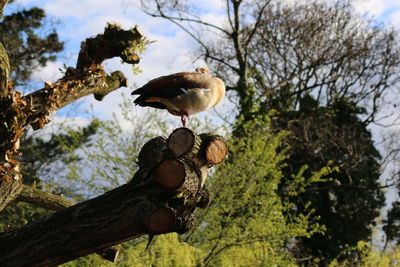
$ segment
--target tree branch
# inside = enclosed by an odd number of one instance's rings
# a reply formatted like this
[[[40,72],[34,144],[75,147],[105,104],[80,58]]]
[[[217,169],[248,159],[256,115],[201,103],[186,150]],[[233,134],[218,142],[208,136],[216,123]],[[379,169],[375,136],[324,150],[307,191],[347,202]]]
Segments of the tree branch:
[[[144,11],[145,13],[150,15],[154,17],[161,17],[166,18],[170,20],[179,21],[193,22],[197,24],[203,25],[208,27],[213,28],[229,36],[230,34],[229,32],[222,28],[218,26],[217,25],[202,21],[201,19],[196,19],[180,17],[175,17],[167,15],[166,16],[162,10],[161,11],[161,6],[158,0],[156,0],[157,10],[158,11],[160,15],[155,14],[147,11]]]
[[[0,18],[3,14],[4,8],[8,1],[9,0],[0,0]]]
[[[27,116],[25,125],[30,124],[35,130],[41,128],[49,121],[49,117],[54,111],[63,107],[71,103],[84,96],[91,94],[96,94],[104,97],[107,94],[121,87],[127,85],[126,79],[122,72],[116,71],[107,76],[101,66],[92,65],[92,67],[83,71],[78,71],[72,68],[69,69],[64,77],[55,83],[46,85],[47,87],[28,95],[23,98],[26,104],[24,108],[24,112]]]
[[[113,24],[109,23],[103,34],[100,34],[95,37],[86,39],[81,45],[81,49],[77,61],[77,69],[80,70],[87,68],[94,64],[97,65],[101,64],[106,59],[116,57],[120,57],[125,62],[131,64],[135,64],[139,63],[139,56],[134,52],[137,50],[136,46],[143,37],[144,35],[140,28],[137,26],[129,30],[122,30],[118,24]]]
[[[246,52],[246,56],[247,56],[248,48],[247,50],[248,45],[253,37],[255,33],[259,28],[260,22],[261,24],[261,19],[265,9],[268,5],[270,2],[271,1],[267,1],[261,8],[257,17],[255,25],[254,25],[252,30],[248,37],[246,43],[245,41]]]
[[[7,53],[5,49],[1,43],[0,44],[0,98],[3,98],[7,96],[8,92],[8,81],[10,73],[10,65]]]
[[[27,185],[23,185],[22,192],[18,196],[16,200],[29,203],[49,210],[58,211],[69,207],[75,204],[74,201],[67,199],[61,195],[52,194]]]
[[[22,191],[17,197],[16,201],[20,201],[32,204],[50,210],[59,211],[72,206],[75,205],[75,202],[65,198],[61,195],[58,195],[42,191],[31,186],[23,185]],[[95,252],[99,255],[104,259],[115,263],[118,259],[119,253],[120,252],[119,248],[109,247]]]

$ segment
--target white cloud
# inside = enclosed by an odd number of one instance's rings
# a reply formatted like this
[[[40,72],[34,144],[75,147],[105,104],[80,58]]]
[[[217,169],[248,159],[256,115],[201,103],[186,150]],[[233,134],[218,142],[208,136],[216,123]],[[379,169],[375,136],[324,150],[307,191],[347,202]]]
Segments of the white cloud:
[[[368,13],[372,15],[377,16],[381,15],[384,12],[386,5],[384,0],[356,0],[352,3],[356,11],[363,14]]]
[[[396,12],[400,9],[400,0],[354,0],[353,5],[356,11],[362,14],[367,13],[376,17],[380,19],[380,20],[384,20],[393,23],[394,23],[396,19],[397,18],[392,15],[387,16],[386,14],[390,14]]]
[[[398,10],[397,11],[392,13],[389,18],[389,19],[392,23],[394,25],[399,26],[400,24],[400,9]]]
[[[62,64],[59,62],[48,62],[46,66],[44,67],[40,67],[34,70],[32,74],[32,78],[35,80],[40,81],[45,81],[47,80],[54,81],[62,77],[62,73],[59,68],[62,68]]]

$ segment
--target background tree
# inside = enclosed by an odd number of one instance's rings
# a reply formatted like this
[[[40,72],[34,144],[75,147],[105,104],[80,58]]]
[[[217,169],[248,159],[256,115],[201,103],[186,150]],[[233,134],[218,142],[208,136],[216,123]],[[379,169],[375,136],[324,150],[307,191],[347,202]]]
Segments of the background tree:
[[[333,164],[340,167],[333,197],[336,201],[313,202],[312,206],[326,224],[327,232],[341,237],[329,247],[322,245],[331,242],[331,235],[312,237],[305,242],[305,247],[300,248],[302,257],[310,254],[315,257],[324,257],[324,263],[336,257],[341,248],[355,245],[358,240],[370,240],[375,218],[383,205],[383,197],[379,184],[379,155],[373,145],[371,135],[367,129],[368,125],[379,120],[380,111],[398,99],[392,97],[399,80],[399,59],[398,32],[394,29],[385,27],[356,14],[349,1],[322,2],[318,1],[285,5],[273,0],[257,1],[234,0],[223,2],[225,15],[222,25],[202,20],[194,3],[187,4],[183,1],[155,1],[142,1],[142,6],[147,14],[169,20],[187,32],[199,46],[195,53],[206,61],[211,69],[227,81],[231,95],[237,96],[239,114],[234,133],[239,137],[243,131],[242,124],[258,115],[274,111],[273,127],[278,131],[288,129],[291,124],[300,127],[307,125],[311,128],[295,131],[286,140],[294,151],[286,162],[291,172],[299,171],[301,164],[308,164],[310,172],[331,160]],[[326,182],[298,197],[297,204],[304,199],[312,199],[313,194],[320,194],[321,198],[330,192],[323,188],[332,187],[332,182]],[[328,151],[327,147],[337,149],[337,154],[310,150],[316,148],[311,142],[318,143],[324,152]],[[310,107],[304,104],[313,99],[311,107],[324,113],[315,113],[305,116]],[[360,231],[354,232],[350,239],[344,238],[348,233],[346,229],[354,229],[358,227]],[[350,162],[359,162],[360,169],[354,169]],[[356,132],[350,126],[353,122],[359,125]],[[329,137],[335,137],[336,144],[331,146]],[[361,172],[363,166],[369,166],[370,172]],[[353,206],[364,207],[353,212]],[[312,155],[312,157],[302,160],[303,155]],[[353,216],[364,219],[352,221]],[[314,129],[312,123],[319,123]],[[336,224],[327,224],[330,220]]]
[[[49,26],[49,21],[43,9],[37,7],[33,7],[28,10],[24,9],[18,11],[0,18],[0,31],[1,33],[0,40],[7,51],[10,62],[14,62],[11,66],[11,80],[15,86],[24,86],[30,79],[32,73],[39,67],[44,67],[48,62],[57,60],[57,54],[63,50],[64,43],[60,41],[57,33],[54,27]],[[11,3],[14,1],[8,1]]]
[[[290,146],[288,164],[284,171],[287,175],[300,169],[305,165],[311,168],[303,175],[307,177],[311,175],[309,171],[325,166],[327,161],[332,161],[339,168],[337,172],[332,173],[330,181],[316,184],[297,196],[291,197],[300,211],[309,203],[316,209],[316,213],[320,216],[319,222],[326,226],[326,231],[301,240],[297,245],[322,260],[321,264],[326,265],[333,259],[355,258],[355,255],[349,255],[353,250],[344,252],[343,243],[352,248],[361,240],[367,240],[371,237],[372,231],[371,226],[376,226],[376,219],[380,214],[380,208],[384,206],[385,198],[378,181],[380,176],[380,156],[371,139],[371,134],[366,128],[366,123],[358,118],[365,111],[346,99],[338,99],[325,107],[321,107],[310,95],[301,100],[299,110],[283,112],[275,121],[276,127],[289,130],[292,134],[286,139]],[[284,195],[286,180],[281,185],[281,191]],[[298,257],[304,256],[304,252],[300,250]]]

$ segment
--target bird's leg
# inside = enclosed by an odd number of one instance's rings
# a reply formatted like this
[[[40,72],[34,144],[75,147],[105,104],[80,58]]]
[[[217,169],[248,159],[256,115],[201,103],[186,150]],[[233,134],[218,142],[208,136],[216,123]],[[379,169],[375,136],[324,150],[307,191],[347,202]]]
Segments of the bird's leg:
[[[188,120],[188,116],[187,112],[181,111],[181,120],[183,127],[185,127],[186,129],[186,124]]]
[[[186,127],[186,125],[188,118],[188,116],[186,115],[181,115],[181,120],[183,127],[187,128]]]

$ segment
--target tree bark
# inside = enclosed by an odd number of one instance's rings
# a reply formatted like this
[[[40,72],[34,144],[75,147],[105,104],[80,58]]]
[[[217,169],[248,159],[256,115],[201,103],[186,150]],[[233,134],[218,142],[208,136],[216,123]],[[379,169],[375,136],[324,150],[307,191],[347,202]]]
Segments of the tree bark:
[[[1,43],[0,44],[0,98],[4,98],[8,93],[8,82],[10,69],[10,65],[8,56],[5,49]]]
[[[27,185],[23,185],[22,192],[18,196],[16,200],[29,203],[49,210],[58,211],[69,207],[75,204],[75,202],[65,198],[61,195],[52,194]]]
[[[59,211],[72,206],[76,204],[75,202],[65,198],[64,196],[50,193],[42,191],[31,186],[23,185],[22,191],[17,197],[16,201],[20,201],[28,203],[47,209],[55,211]],[[100,255],[103,259],[116,263],[117,262],[120,250],[119,248],[110,247],[96,252],[96,254]]]
[[[85,255],[98,251],[144,234],[159,234],[171,232],[185,233],[191,226],[193,219],[193,213],[196,207],[206,207],[209,197],[208,191],[201,181],[202,177],[199,173],[196,161],[181,157],[176,157],[167,147],[165,138],[157,137],[145,144],[139,154],[139,164],[140,168],[129,183],[106,193],[98,197],[57,212],[45,220],[0,233],[0,266],[55,266]],[[176,176],[183,180],[180,186],[172,188],[165,186],[158,179],[156,167],[169,160],[183,163],[185,176]],[[144,158],[151,158],[150,162],[143,163]],[[200,144],[206,148],[209,144]]]
[[[9,0],[0,0],[0,18],[3,14],[4,8],[8,1]]]

